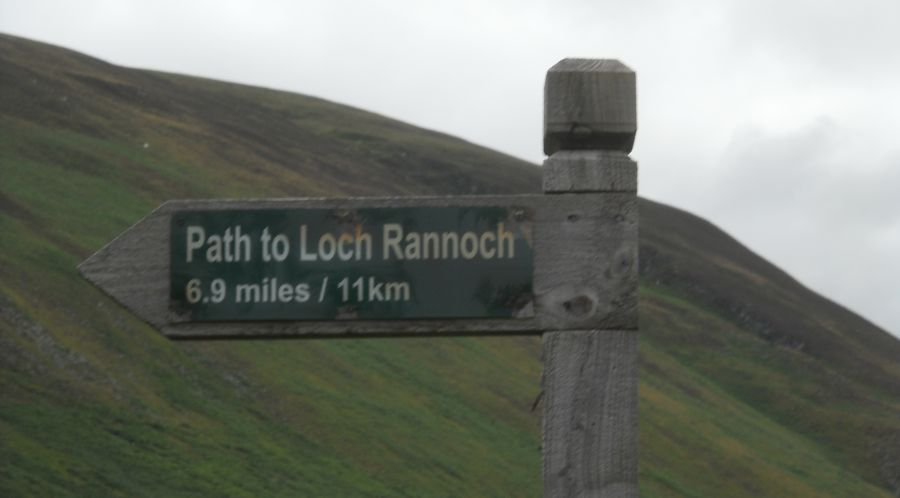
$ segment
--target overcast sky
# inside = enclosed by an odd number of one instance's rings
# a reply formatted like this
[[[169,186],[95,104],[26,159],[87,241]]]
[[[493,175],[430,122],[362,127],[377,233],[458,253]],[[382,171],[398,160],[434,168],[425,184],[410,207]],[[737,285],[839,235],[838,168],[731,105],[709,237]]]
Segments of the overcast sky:
[[[893,0],[686,0],[426,1],[250,1],[0,0],[0,31],[58,44],[122,65],[192,74],[309,94],[367,109],[432,129],[443,131],[533,162],[542,162],[542,89],[545,71],[563,57],[617,58],[638,72],[639,130],[633,156],[640,164],[640,195],[689,210],[708,219],[809,286],[900,336],[900,15],[900,2]]]

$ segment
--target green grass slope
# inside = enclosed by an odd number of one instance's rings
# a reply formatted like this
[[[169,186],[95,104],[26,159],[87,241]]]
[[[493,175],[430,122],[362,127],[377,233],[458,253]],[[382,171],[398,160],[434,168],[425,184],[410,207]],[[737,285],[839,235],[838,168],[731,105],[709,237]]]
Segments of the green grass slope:
[[[78,277],[75,264],[169,198],[376,195],[527,192],[539,190],[539,168],[459,140],[320,99],[200,79],[123,68],[55,47],[0,34],[0,496],[540,496],[540,409],[531,409],[540,389],[540,341],[536,338],[382,339],[171,343]],[[704,221],[656,203],[642,202],[641,407],[641,489],[644,496],[890,496],[900,491],[900,343],[879,329],[805,289]]]
[[[642,284],[641,321],[645,380],[656,367],[651,351],[658,348],[683,368],[711,383],[735,405],[756,413],[765,420],[739,422],[728,415],[709,423],[728,426],[715,459],[719,464],[767,460],[769,465],[748,467],[745,474],[731,474],[735,482],[746,482],[747,495],[796,496],[877,496],[877,491],[842,487],[860,479],[900,496],[900,341],[865,320],[811,292],[707,222],[686,213],[646,200],[641,207],[642,226],[640,251]],[[704,398],[703,392],[680,380],[684,386],[674,392]],[[791,481],[804,480],[811,488],[795,488]],[[714,427],[695,422],[691,425],[713,433]],[[679,481],[696,481],[696,476],[681,475]],[[653,441],[644,440],[649,451],[657,449]],[[659,435],[648,427],[641,435]],[[761,491],[781,487],[792,492]],[[650,414],[642,412],[642,429]],[[791,463],[781,457],[800,458]],[[763,441],[769,448],[755,447]],[[650,390],[644,384],[642,396]]]

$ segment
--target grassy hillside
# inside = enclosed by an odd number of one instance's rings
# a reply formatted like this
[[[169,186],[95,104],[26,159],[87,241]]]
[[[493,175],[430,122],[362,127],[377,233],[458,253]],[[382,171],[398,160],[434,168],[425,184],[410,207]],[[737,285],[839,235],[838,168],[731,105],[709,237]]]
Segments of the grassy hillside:
[[[319,99],[194,78],[121,68],[63,49],[0,35],[0,479],[1,496],[540,496],[540,409],[531,410],[540,390],[539,338],[391,339],[171,343],[78,277],[75,265],[167,198],[526,192],[539,190],[539,168],[447,136]],[[641,484],[643,496],[891,496],[900,493],[900,342],[860,318],[815,295],[704,221],[656,203],[641,203]]]

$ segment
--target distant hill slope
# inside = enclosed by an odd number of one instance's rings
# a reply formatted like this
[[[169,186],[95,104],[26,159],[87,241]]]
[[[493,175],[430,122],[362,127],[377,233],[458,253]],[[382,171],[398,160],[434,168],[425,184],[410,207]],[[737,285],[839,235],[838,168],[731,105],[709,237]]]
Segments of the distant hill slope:
[[[538,496],[540,492],[539,410],[531,411],[540,389],[539,338],[389,339],[170,343],[78,277],[74,265],[169,198],[537,192],[540,168],[454,138],[318,99],[239,85],[119,67],[56,47],[0,34],[0,496]],[[644,496],[900,496],[900,342],[861,318],[812,293],[713,226],[689,214],[645,200],[641,205],[641,488]]]

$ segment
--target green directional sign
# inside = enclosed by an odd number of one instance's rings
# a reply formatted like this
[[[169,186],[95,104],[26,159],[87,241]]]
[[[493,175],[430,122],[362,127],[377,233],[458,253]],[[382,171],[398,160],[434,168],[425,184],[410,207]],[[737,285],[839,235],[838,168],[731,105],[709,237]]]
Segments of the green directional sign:
[[[526,207],[505,206],[479,207],[413,207],[337,209],[267,209],[178,211],[172,214],[170,225],[170,310],[187,321],[302,320],[439,318],[528,318],[533,316],[532,210]]]

